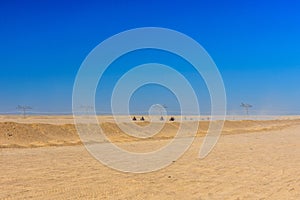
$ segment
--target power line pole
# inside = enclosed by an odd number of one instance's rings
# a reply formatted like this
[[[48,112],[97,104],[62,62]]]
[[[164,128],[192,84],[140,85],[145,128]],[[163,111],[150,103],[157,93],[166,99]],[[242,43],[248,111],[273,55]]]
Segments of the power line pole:
[[[19,105],[15,108],[18,110],[22,112],[23,114],[23,118],[26,118],[26,114],[27,110],[31,110],[32,108],[29,106],[23,105]]]
[[[241,105],[240,106],[244,108],[246,112],[247,117],[249,114],[249,108],[253,107],[253,106],[249,104],[241,103]]]
[[[83,113],[83,114],[88,115],[92,114],[94,110],[94,106],[86,105],[82,105],[81,104],[80,109]]]

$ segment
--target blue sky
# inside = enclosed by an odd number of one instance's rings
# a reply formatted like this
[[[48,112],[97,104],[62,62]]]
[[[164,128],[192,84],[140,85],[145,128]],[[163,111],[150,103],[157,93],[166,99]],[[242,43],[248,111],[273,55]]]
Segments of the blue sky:
[[[226,89],[228,102],[228,110],[232,113],[240,112],[239,103],[246,102],[253,104],[256,113],[300,114],[300,91],[298,87],[300,83],[300,17],[299,13],[300,5],[299,1],[163,1],[126,1],[115,0],[111,1],[39,1],[9,1],[0,3],[0,92],[1,96],[0,112],[13,112],[18,104],[24,104],[31,105],[36,112],[70,112],[72,104],[72,89],[76,74],[83,60],[92,49],[102,41],[111,36],[127,29],[150,26],[170,28],[181,32],[193,38],[203,46],[214,60],[222,75]],[[176,101],[171,101],[172,95],[158,86],[148,86],[136,92],[132,105],[132,109],[141,110],[147,109],[148,105],[154,103],[146,93],[164,94],[158,101],[162,103],[168,102],[174,111],[178,108]],[[108,110],[107,97],[99,98],[97,107],[101,110]],[[205,92],[205,87],[202,87],[204,95],[198,94],[198,97],[203,98],[203,110],[207,110],[209,106]],[[112,70],[107,76],[118,77],[118,72]],[[113,84],[112,80],[108,78],[108,83]],[[147,102],[142,105],[137,102]]]

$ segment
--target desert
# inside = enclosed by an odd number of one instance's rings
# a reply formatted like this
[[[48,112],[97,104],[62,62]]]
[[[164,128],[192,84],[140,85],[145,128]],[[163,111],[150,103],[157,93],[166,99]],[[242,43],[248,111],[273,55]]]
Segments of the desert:
[[[34,116],[24,119],[18,116],[14,117],[2,117],[0,124],[1,141],[0,146],[0,163],[1,167],[0,178],[0,199],[107,199],[247,199],[300,199],[300,156],[300,119],[296,117],[280,117],[264,120],[226,120],[222,134],[217,144],[211,153],[205,159],[199,159],[198,155],[209,121],[200,121],[198,131],[192,146],[186,151],[182,157],[166,168],[149,173],[136,174],[120,172],[107,167],[91,156],[82,144],[72,121],[72,116]],[[161,132],[151,138],[145,140],[137,139],[117,133],[121,132],[108,116],[101,116],[99,120],[111,141],[128,150],[140,152],[161,146],[175,135],[179,122],[167,122]]]

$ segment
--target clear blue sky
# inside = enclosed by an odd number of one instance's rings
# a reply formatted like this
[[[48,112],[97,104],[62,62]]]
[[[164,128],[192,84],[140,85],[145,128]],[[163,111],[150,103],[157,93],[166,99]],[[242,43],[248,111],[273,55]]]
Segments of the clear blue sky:
[[[113,0],[109,1],[9,1],[0,3],[0,95],[0,112],[13,112],[18,104],[27,104],[33,106],[35,111],[56,112],[70,112],[72,103],[72,87],[77,72],[83,60],[92,49],[102,41],[111,36],[122,31],[133,28],[150,26],[170,28],[186,34],[198,41],[207,51],[216,63],[223,77],[227,93],[228,103],[228,110],[232,113],[240,110],[239,103],[246,102],[253,104],[257,113],[300,114],[300,17],[299,13],[300,7],[300,1],[196,1],[130,1]],[[147,90],[158,93],[164,91],[157,86],[147,87],[135,94],[137,100],[133,103],[138,111],[146,108],[137,103],[148,100],[147,105],[153,103],[146,94]],[[99,109],[107,110],[107,99],[99,98]],[[165,98],[160,99],[161,103],[168,102],[172,95],[166,91]],[[170,107],[175,109],[177,105],[174,101]],[[107,75],[114,77],[114,70]]]

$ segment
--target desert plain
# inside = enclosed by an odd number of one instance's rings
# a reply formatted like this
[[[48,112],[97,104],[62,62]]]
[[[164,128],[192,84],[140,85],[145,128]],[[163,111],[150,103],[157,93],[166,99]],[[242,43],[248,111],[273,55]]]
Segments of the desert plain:
[[[300,116],[281,116],[266,118],[243,118],[236,117],[228,118],[225,122],[223,130],[217,144],[207,157],[199,160],[199,151],[208,128],[209,122],[204,118],[187,120],[183,123],[198,123],[199,127],[191,147],[177,160],[167,167],[148,173],[129,173],[117,171],[104,165],[92,156],[83,145],[78,135],[72,116],[29,116],[25,118],[18,116],[0,116],[0,199],[199,199],[230,199],[234,200],[251,199],[300,199]],[[142,152],[161,147],[174,137],[180,125],[179,121],[167,122],[159,133],[149,138],[139,139],[126,135],[122,131],[110,116],[99,116],[98,120],[110,141],[116,143],[122,148],[138,152]],[[144,126],[148,123],[146,118],[146,122],[136,121],[137,125]]]

